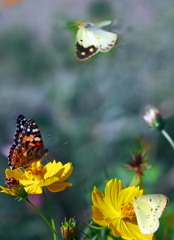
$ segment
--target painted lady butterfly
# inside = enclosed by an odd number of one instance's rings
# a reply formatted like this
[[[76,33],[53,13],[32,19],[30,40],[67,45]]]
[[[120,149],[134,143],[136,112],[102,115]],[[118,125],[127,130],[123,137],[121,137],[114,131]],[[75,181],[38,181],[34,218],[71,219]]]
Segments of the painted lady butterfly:
[[[37,125],[34,120],[31,119],[27,120],[23,115],[19,115],[17,118],[16,123],[16,130],[14,138],[14,142],[11,147],[10,150],[8,158],[8,164],[11,169],[21,168],[28,169],[29,169],[33,162],[36,162],[43,159],[43,157],[47,155],[49,153],[48,149],[44,149],[44,147],[40,131]]]

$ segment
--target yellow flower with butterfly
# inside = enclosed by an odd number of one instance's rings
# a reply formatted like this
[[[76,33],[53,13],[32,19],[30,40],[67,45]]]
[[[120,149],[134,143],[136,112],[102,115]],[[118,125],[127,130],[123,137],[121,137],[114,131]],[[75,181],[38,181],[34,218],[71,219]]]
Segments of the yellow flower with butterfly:
[[[42,187],[47,187],[49,191],[54,192],[59,192],[65,190],[67,187],[72,186],[72,183],[64,181],[71,175],[73,168],[71,163],[68,163],[64,165],[60,162],[56,163],[55,159],[52,163],[50,162],[44,166],[39,160],[37,163],[33,163],[30,169],[24,172],[20,169],[13,169],[15,170],[6,169],[6,177],[9,178],[13,178],[20,182],[19,183],[25,187],[25,191],[29,194],[41,194],[43,191]],[[1,187],[3,190],[4,191],[4,187]]]
[[[11,147],[8,158],[8,163],[11,170],[7,169],[6,172],[6,178],[12,178],[19,182],[23,186],[28,194],[41,194],[43,191],[42,187],[46,186],[51,192],[57,192],[65,190],[67,187],[72,186],[72,183],[64,181],[71,175],[73,169],[72,164],[68,163],[64,165],[60,162],[56,163],[56,161],[50,162],[46,165],[42,165],[42,158],[50,152],[44,148],[43,142],[40,131],[35,121],[31,119],[27,120],[24,116],[20,114],[16,120],[16,130],[14,138],[14,142]],[[27,171],[24,172],[18,168],[22,168]]]
[[[54,239],[58,239],[58,237],[55,229],[55,225],[51,210],[48,203],[46,196],[44,192],[43,187],[47,187],[49,191],[54,192],[59,192],[65,190],[67,187],[72,186],[72,183],[64,181],[71,175],[73,169],[72,164],[68,163],[64,165],[60,162],[53,161],[45,165],[42,164],[42,159],[50,152],[46,149],[44,147],[40,131],[35,121],[31,119],[27,120],[24,116],[20,114],[17,118],[16,123],[16,130],[14,138],[14,142],[11,147],[8,158],[8,164],[11,169],[6,169],[6,177],[5,179],[8,186],[7,188],[0,186],[2,192],[8,194],[17,196],[20,200],[25,199],[40,215],[48,225],[51,229],[53,231]],[[28,194],[41,194],[42,192],[45,200],[50,214],[52,226],[49,222],[41,212],[32,204],[28,198],[27,199]],[[23,171],[19,168],[22,168],[26,171]]]
[[[168,203],[168,199],[165,195],[157,194],[147,195],[143,195],[143,190],[140,190],[139,187],[128,187],[123,190],[122,182],[115,179],[111,179],[106,185],[105,190],[105,194],[101,193],[95,186],[92,195],[93,207],[92,205],[93,219],[94,221],[101,226],[105,226],[111,229],[115,237],[121,237],[124,239],[147,240],[148,239],[150,240],[155,239],[154,232],[158,229],[159,225],[159,218],[166,207]]]

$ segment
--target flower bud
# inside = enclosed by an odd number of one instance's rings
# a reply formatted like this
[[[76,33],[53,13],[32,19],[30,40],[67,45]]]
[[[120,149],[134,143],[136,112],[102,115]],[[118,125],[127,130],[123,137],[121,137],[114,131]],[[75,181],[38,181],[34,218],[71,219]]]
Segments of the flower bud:
[[[23,186],[23,185],[20,184],[19,181],[12,177],[5,178],[6,182],[5,182],[8,186],[8,188],[12,194],[12,195],[16,195],[18,197],[22,199],[27,197],[27,194]]]
[[[77,235],[77,233],[76,222],[74,218],[70,218],[68,223],[68,220],[67,222],[65,218],[64,223],[62,223],[62,225],[60,229],[63,240],[74,240]]]
[[[146,106],[145,112],[144,119],[148,124],[151,128],[161,131],[164,127],[165,125],[165,121],[162,117],[160,111],[156,108],[149,105],[150,106]]]
[[[139,140],[137,141],[136,142],[136,147],[131,149],[130,150],[130,155],[131,161],[124,165],[127,170],[134,170],[136,175],[140,177],[144,176],[143,175],[143,172],[147,169],[151,168],[151,165],[147,165],[148,153],[147,155],[146,149],[142,142]]]

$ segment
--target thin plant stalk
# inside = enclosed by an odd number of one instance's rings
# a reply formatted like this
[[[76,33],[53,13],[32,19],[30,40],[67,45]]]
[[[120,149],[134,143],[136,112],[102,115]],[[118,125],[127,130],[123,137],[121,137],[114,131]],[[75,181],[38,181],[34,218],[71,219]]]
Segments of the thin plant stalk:
[[[161,131],[161,132],[168,141],[172,147],[174,151],[174,142],[173,141],[166,131],[164,129],[162,130]]]
[[[50,214],[53,230],[54,228],[53,236],[54,234],[54,240],[58,239],[57,238],[56,234],[55,236],[56,228],[55,230],[55,225],[52,213],[47,199],[43,188],[43,195],[48,208]]]
[[[139,182],[140,182],[139,178],[135,173],[133,177],[133,178],[130,184],[129,183],[129,187],[134,186],[138,186]]]
[[[141,189],[143,190],[143,195],[145,195],[145,192],[144,185],[143,185],[141,177],[140,176],[140,181],[139,179]]]
[[[129,186],[129,187],[134,186],[138,186],[140,183],[140,188],[143,190],[143,194],[145,194],[145,192],[141,177],[141,176],[134,174],[134,176]]]
[[[102,227],[98,227],[94,226],[91,224],[87,222],[85,222],[85,224],[92,228],[97,230],[101,230],[106,228],[106,226]]]
[[[36,210],[45,221],[51,229],[52,230],[54,234],[57,238],[59,240],[59,239],[55,231],[51,225],[41,212],[30,202],[28,198],[24,199]]]

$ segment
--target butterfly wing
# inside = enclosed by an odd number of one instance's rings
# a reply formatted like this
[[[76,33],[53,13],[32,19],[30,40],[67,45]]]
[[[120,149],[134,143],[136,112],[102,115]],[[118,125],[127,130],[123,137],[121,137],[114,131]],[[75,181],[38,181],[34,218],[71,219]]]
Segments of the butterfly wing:
[[[38,162],[36,161],[42,160],[42,158],[50,152],[46,149],[44,149],[44,147],[40,131],[37,125],[34,120],[30,119],[25,123],[25,124],[20,138],[18,144],[15,149],[14,152],[13,157],[12,155],[11,169],[21,168],[21,167],[25,169],[29,168],[32,164],[34,162]]]
[[[101,21],[103,22],[96,23],[95,26],[99,27],[106,26],[111,24],[111,21]]]
[[[19,115],[16,120],[16,130],[14,138],[14,142],[11,147],[10,150],[8,157],[8,164],[10,168],[12,165],[12,159],[14,151],[17,145],[22,134],[22,131],[26,122],[27,122],[27,120],[23,115]]]
[[[147,204],[143,202],[141,202],[140,197],[134,204],[134,210],[136,214],[138,225],[140,229],[140,230],[143,234],[148,235],[153,233],[158,229],[159,225],[159,221],[155,213],[151,207]]]
[[[139,198],[139,202],[140,201],[147,204],[152,208],[155,213],[158,219],[159,218],[160,218],[163,212],[167,206],[169,201],[168,197],[162,194],[149,194],[147,195],[143,195],[143,196]]]
[[[116,45],[117,41],[117,34],[112,32],[110,32],[100,29],[94,29],[93,33],[98,42],[99,47],[100,45],[99,51],[103,52],[107,52],[108,51],[113,47]]]
[[[76,40],[76,55],[77,59],[81,61],[85,60],[94,55],[99,51],[99,44],[94,34],[93,33],[92,28],[93,30],[93,25],[91,25],[91,28],[86,28],[85,25],[83,26],[81,26],[77,33]],[[88,24],[87,22],[86,24]]]

